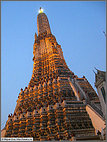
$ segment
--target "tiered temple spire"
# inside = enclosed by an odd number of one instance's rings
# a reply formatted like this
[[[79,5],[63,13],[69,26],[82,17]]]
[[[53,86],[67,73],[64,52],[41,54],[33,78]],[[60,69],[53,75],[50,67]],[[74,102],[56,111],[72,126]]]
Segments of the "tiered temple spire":
[[[79,78],[69,69],[64,59],[63,54],[61,47],[57,42],[55,36],[52,34],[47,16],[46,16],[40,8],[40,12],[37,17],[38,37],[35,33],[35,39],[33,49],[33,56],[34,54],[33,61],[34,61],[33,68],[33,73],[30,81],[28,86],[23,90],[22,88],[19,94],[16,107],[13,115],[9,115],[8,120],[6,124],[6,132],[5,137],[32,137],[36,140],[65,140],[70,139],[74,136],[79,137],[85,135],[85,136],[89,135],[90,136],[95,135],[95,130],[93,126],[90,118],[87,112],[85,107],[87,102],[93,101],[94,102],[99,102],[97,95],[85,77]]]

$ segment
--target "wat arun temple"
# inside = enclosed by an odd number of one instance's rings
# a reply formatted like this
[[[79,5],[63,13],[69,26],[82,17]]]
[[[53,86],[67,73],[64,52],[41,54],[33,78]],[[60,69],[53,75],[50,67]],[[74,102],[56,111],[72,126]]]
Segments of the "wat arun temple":
[[[101,108],[100,102],[97,94],[88,81],[84,75],[81,79],[71,71],[68,67],[65,61],[61,47],[57,42],[56,38],[51,32],[51,31],[48,19],[46,15],[41,8],[37,17],[37,22],[38,36],[35,32],[35,38],[33,48],[33,71],[31,79],[27,87],[26,87],[20,91],[15,109],[13,114],[8,114],[8,119],[4,128],[5,132],[4,137],[33,137],[34,142],[35,141],[67,140],[72,141],[74,137],[75,140],[90,139],[99,139],[101,132],[105,125],[105,119],[103,114]]]

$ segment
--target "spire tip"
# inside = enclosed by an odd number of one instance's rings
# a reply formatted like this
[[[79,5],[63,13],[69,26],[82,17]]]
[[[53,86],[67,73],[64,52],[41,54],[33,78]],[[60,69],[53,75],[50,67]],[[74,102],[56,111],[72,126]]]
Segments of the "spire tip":
[[[39,13],[43,13],[43,10],[40,6]]]

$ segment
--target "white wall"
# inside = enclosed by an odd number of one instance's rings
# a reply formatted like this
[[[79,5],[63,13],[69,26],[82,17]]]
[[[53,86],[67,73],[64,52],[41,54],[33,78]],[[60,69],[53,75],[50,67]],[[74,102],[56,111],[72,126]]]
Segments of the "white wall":
[[[92,123],[95,129],[95,131],[98,130],[101,132],[103,128],[104,129],[106,127],[104,119],[103,121],[100,116],[88,105],[86,107],[86,111],[87,111],[92,121]]]

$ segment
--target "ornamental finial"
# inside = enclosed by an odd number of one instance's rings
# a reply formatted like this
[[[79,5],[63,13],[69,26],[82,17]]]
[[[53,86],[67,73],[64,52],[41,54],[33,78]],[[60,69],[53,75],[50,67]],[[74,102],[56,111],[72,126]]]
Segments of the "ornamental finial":
[[[40,6],[39,13],[43,13],[43,10]]]

